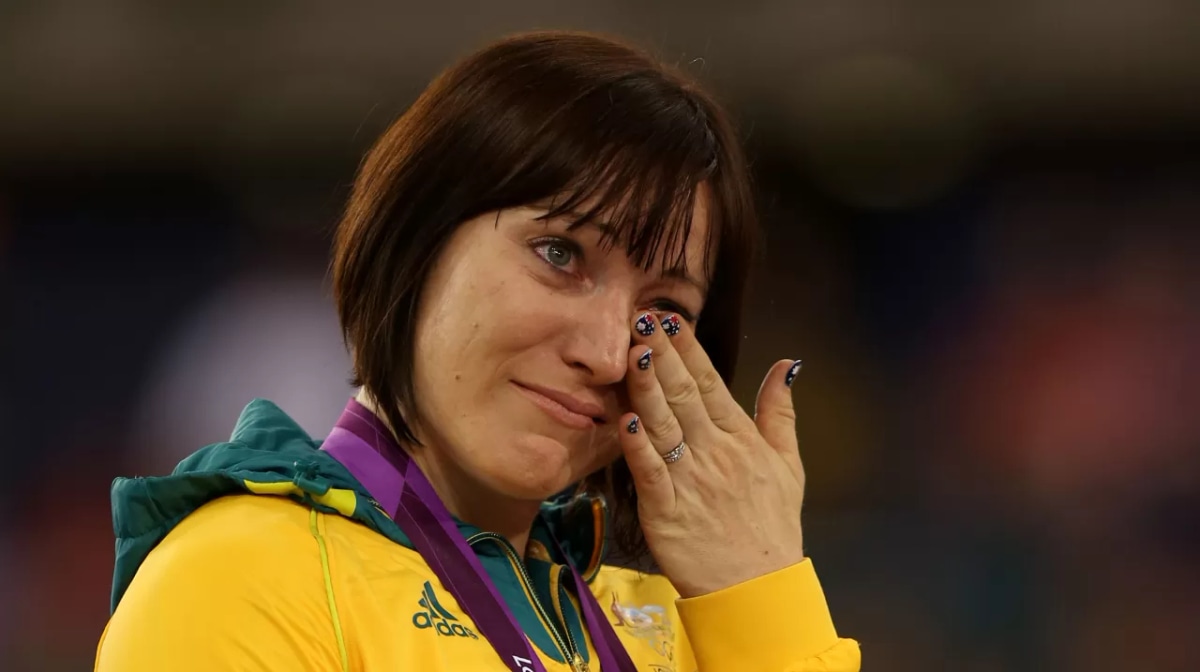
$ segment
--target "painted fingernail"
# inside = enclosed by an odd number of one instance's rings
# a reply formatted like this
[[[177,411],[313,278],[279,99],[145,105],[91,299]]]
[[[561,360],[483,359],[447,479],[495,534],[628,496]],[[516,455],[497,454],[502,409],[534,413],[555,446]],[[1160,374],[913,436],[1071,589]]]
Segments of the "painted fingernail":
[[[640,370],[645,370],[649,369],[651,362],[651,356],[652,350],[648,348],[643,355],[640,356],[637,361],[637,365]]]
[[[638,432],[640,425],[640,421],[638,417],[634,416],[628,423],[626,428],[629,433],[634,434]]]
[[[680,321],[678,315],[672,314],[663,319],[661,323],[665,333],[669,336],[674,336],[678,334],[680,330]]]
[[[649,336],[653,334],[656,328],[654,320],[650,313],[645,313],[636,321],[635,328],[640,335]]]
[[[790,388],[793,383],[795,378],[802,368],[802,360],[795,360],[792,364],[785,376],[785,385]]]

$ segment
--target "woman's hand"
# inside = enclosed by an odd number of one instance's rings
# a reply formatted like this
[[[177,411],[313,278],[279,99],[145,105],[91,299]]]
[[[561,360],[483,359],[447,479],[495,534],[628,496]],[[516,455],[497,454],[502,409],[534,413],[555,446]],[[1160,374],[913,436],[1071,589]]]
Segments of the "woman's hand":
[[[621,443],[637,489],[640,524],[655,561],[684,598],[706,594],[797,563],[803,559],[801,515],[805,476],[799,455],[790,385],[800,365],[790,359],[775,363],[760,386],[753,419],[737,404],[689,327],[673,314],[658,322],[648,313],[634,321],[627,379],[633,411],[622,418]],[[687,443],[682,455],[670,464],[663,459],[683,441]]]

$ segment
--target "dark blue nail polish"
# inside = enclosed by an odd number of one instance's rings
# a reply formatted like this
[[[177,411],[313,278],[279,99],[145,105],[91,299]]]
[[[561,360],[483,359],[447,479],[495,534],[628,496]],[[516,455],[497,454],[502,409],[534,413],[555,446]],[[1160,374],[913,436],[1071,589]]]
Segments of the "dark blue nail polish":
[[[795,360],[792,364],[787,373],[784,381],[786,386],[791,387],[797,374],[799,373],[802,367],[802,360]]]
[[[651,356],[652,350],[648,348],[645,353],[639,357],[637,361],[637,365],[640,370],[645,370],[649,369],[651,362]]]
[[[640,316],[635,325],[635,329],[643,336],[649,336],[653,334],[656,327],[653,317],[648,313],[647,313]]]
[[[672,314],[663,319],[661,323],[665,333],[669,336],[674,336],[678,334],[680,330],[680,320],[678,316],[674,314]]]
[[[628,423],[626,428],[629,433],[634,434],[639,431],[640,419],[635,415]]]

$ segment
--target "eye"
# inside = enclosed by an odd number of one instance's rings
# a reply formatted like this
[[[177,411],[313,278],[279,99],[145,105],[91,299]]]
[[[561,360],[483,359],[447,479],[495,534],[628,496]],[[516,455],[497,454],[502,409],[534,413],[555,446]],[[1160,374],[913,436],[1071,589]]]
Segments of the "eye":
[[[574,270],[573,265],[578,263],[581,254],[579,248],[574,242],[560,238],[544,238],[533,241],[533,251],[549,265],[562,272],[570,273]]]
[[[696,323],[697,316],[681,306],[679,303],[668,299],[659,299],[651,302],[651,310],[661,313],[676,313],[685,321],[691,323]]]

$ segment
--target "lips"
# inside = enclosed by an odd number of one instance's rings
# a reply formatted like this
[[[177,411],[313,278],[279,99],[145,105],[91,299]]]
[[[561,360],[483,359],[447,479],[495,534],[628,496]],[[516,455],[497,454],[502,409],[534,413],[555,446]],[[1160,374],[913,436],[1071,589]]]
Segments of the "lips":
[[[604,422],[604,408],[600,404],[580,399],[564,392],[538,385],[513,381],[516,388],[545,412],[563,424],[577,429],[587,429]]]

